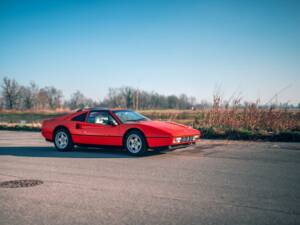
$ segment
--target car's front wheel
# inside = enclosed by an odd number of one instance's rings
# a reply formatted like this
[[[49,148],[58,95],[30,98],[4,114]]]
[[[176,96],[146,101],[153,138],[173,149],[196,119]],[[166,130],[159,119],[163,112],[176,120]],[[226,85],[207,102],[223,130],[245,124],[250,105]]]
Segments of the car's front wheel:
[[[126,136],[124,141],[124,145],[128,153],[132,155],[139,156],[144,154],[147,150],[147,144],[144,136],[141,132],[137,131],[130,131]]]
[[[56,131],[54,137],[54,144],[57,150],[62,151],[70,151],[72,150],[74,145],[73,144],[71,136],[67,130],[62,128]]]

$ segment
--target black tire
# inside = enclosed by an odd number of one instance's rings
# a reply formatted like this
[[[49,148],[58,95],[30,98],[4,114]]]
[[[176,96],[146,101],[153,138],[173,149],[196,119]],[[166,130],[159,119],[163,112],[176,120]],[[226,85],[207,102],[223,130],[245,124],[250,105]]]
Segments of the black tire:
[[[138,131],[134,130],[135,131],[131,131],[128,133],[126,135],[123,142],[124,147],[126,150],[128,154],[135,156],[142,156],[148,149],[147,143],[143,133],[142,133]],[[136,142],[134,145],[137,147],[135,148],[134,149],[132,142],[130,145],[130,141],[129,139],[133,140],[132,141],[136,140]],[[140,142],[140,148],[139,146],[138,142],[139,144]]]
[[[53,141],[56,149],[59,151],[72,151],[74,147],[74,145],[70,134],[68,130],[63,128],[60,128],[55,131],[55,132]],[[59,138],[58,135],[62,135],[61,138],[64,137],[66,137],[66,143],[65,145],[61,144],[60,143],[58,139]]]

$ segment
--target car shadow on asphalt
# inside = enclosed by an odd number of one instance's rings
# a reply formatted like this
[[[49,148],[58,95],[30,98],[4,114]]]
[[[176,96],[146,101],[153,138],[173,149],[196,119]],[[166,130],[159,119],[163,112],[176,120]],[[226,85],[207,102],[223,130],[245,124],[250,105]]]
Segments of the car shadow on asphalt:
[[[5,147],[0,147],[0,156],[6,155],[7,156],[32,157],[43,157],[66,158],[128,158],[137,159],[147,157],[152,157],[160,155],[164,153],[157,151],[149,151],[141,157],[131,156],[123,150],[119,148],[104,148],[76,147],[73,151],[67,152],[61,152],[57,151],[54,147],[36,146],[30,147],[32,146],[9,146]]]

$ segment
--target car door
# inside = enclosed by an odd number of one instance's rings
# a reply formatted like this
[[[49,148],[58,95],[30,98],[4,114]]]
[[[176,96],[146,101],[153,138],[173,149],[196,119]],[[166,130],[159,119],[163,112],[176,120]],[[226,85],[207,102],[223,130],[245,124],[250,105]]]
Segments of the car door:
[[[80,123],[77,129],[82,130],[81,135],[81,141],[86,144],[97,145],[103,145],[122,146],[122,137],[120,134],[120,129],[116,120],[110,115],[109,111],[93,110],[89,112],[85,122],[84,123]]]

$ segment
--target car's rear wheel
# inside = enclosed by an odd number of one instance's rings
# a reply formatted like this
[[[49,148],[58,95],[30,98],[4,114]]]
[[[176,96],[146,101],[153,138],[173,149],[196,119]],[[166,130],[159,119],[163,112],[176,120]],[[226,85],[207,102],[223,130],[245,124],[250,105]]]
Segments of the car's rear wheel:
[[[60,151],[71,151],[73,149],[74,145],[70,134],[66,129],[62,128],[56,131],[54,137],[54,144],[57,150]]]
[[[139,156],[144,154],[147,150],[147,144],[144,136],[141,132],[137,131],[130,131],[126,136],[124,142],[124,146],[129,154],[136,156]]]

